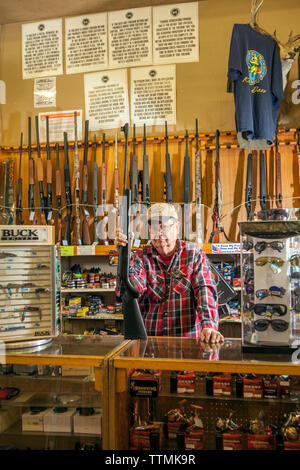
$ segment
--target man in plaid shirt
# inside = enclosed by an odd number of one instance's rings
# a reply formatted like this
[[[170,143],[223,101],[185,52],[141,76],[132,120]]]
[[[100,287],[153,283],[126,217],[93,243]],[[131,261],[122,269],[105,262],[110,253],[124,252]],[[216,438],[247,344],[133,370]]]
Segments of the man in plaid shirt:
[[[148,210],[147,216],[149,225],[150,243],[144,247],[131,254],[130,267],[130,275],[132,282],[140,292],[139,303],[148,336],[171,336],[194,337],[214,343],[222,342],[224,338],[218,331],[218,311],[217,292],[207,258],[201,247],[194,243],[180,240],[178,236],[180,227],[177,213],[173,205],[165,203],[159,203],[151,206]],[[127,237],[118,229],[115,243],[117,247],[127,245]],[[116,295],[121,296],[119,279],[117,279]]]

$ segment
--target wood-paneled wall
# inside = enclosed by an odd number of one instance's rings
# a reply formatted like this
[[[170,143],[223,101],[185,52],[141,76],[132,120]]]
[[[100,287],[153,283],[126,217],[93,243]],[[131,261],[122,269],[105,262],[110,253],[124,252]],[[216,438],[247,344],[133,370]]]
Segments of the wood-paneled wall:
[[[240,149],[237,145],[236,135],[234,131],[227,133],[221,131],[220,142],[220,171],[222,187],[223,222],[225,231],[231,241],[239,241],[239,231],[237,223],[246,219],[245,198],[247,162],[248,151]],[[281,154],[282,176],[283,206],[287,208],[300,207],[300,194],[298,149],[295,129],[286,130],[279,129],[279,150]],[[199,140],[199,148],[201,152],[202,187],[202,203],[204,207],[204,241],[208,242],[212,227],[212,214],[215,196],[215,138],[212,134],[201,134]],[[151,202],[164,201],[165,142],[163,136],[147,137],[147,153],[149,157],[150,186]],[[175,203],[183,203],[184,179],[184,159],[186,147],[184,135],[169,135],[169,151],[171,159],[171,166],[173,189],[173,198]],[[114,139],[108,137],[106,141],[107,193],[107,202],[113,204],[113,181],[115,158],[115,148]],[[275,207],[274,199],[275,191],[275,169],[274,146],[266,152],[267,193],[270,198],[269,207]],[[23,186],[22,205],[24,209],[23,214],[25,223],[29,223],[27,210],[28,204],[27,194],[28,188],[28,150],[26,145],[23,147],[21,175],[23,179]],[[260,210],[259,199],[259,152],[253,152],[253,211]],[[189,152],[191,167],[191,188],[192,200],[195,201],[195,141],[194,130],[189,130]],[[19,152],[18,148],[1,148],[0,161],[14,159],[16,164],[16,188],[18,179]],[[93,142],[90,139],[88,157],[89,179],[89,198],[90,212],[92,217],[92,193],[93,161],[94,155],[92,146]],[[124,150],[124,139],[120,132],[118,143],[118,161],[120,176],[120,190],[122,190]],[[138,168],[142,171],[143,157],[143,145],[142,136],[137,133],[136,151],[138,156]],[[51,146],[51,156],[53,167],[53,205],[56,209],[55,190],[55,176],[56,160],[55,147]],[[101,138],[98,142],[97,160],[99,171],[99,196],[101,188],[100,184],[102,160],[102,143]],[[69,156],[71,179],[74,193],[73,162],[74,142],[69,142]],[[62,186],[64,181],[63,174],[64,157],[63,144],[60,144],[60,166],[62,174]],[[130,158],[132,154],[132,130],[130,128],[128,156],[129,154],[128,171],[130,167]],[[46,150],[44,144],[41,149],[44,166],[44,181],[46,177]],[[38,184],[35,184],[35,207],[39,206]],[[83,145],[79,141],[79,150],[81,169],[83,162]],[[36,146],[32,145],[32,156],[36,161]],[[63,187],[62,205],[64,206],[65,200]],[[220,242],[226,241],[221,234]],[[129,175],[127,175],[127,185],[129,185]],[[46,195],[46,183],[43,190]],[[91,228],[91,237],[93,241],[93,234]],[[54,214],[56,221],[56,210]]]

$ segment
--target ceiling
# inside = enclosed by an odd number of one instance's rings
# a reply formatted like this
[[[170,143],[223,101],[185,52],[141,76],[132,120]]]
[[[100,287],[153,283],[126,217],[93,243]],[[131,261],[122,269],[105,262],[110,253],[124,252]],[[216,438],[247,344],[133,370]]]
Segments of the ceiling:
[[[173,4],[175,0],[0,0],[0,24],[32,22],[55,18],[89,14],[99,12],[110,11],[140,7]],[[191,0],[179,0],[182,4]]]

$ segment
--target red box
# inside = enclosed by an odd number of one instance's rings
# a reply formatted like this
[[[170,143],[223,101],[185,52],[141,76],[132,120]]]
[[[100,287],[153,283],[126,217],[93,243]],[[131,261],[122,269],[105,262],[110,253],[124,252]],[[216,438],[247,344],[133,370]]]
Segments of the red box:
[[[177,376],[177,393],[179,394],[183,393],[182,394],[186,393],[191,394],[195,392],[195,372],[186,372],[182,373],[178,373]]]
[[[300,439],[296,440],[298,441],[288,441],[284,440],[284,450],[300,450]]]
[[[223,450],[242,450],[243,448],[243,443],[242,441],[243,435],[241,431],[228,431],[230,432],[223,433]]]
[[[159,448],[161,448],[162,440],[162,423],[156,423],[148,426],[140,427],[142,429],[134,428],[130,429],[130,449],[135,450],[151,450],[151,435],[157,434],[156,438],[158,439],[159,444]]]
[[[160,385],[161,371],[149,371],[145,372],[144,370],[134,370],[130,377],[129,384],[130,396],[150,396],[155,397],[159,394]]]
[[[185,448],[187,450],[192,449],[199,450],[203,450],[204,444],[204,430],[200,428],[194,427],[196,426],[192,426],[186,429],[184,436]]]
[[[263,390],[262,379],[260,378],[248,378],[244,377],[243,382],[243,394],[244,398],[262,398],[263,394]]]
[[[232,394],[232,378],[231,374],[221,374],[213,377],[213,396],[231,396]]]
[[[172,422],[168,421],[168,439],[175,439],[177,438],[177,434],[180,428],[183,424],[183,423],[179,421],[180,422]]]
[[[275,441],[274,436],[250,434],[247,434],[247,446],[248,450],[274,450],[275,448]]]

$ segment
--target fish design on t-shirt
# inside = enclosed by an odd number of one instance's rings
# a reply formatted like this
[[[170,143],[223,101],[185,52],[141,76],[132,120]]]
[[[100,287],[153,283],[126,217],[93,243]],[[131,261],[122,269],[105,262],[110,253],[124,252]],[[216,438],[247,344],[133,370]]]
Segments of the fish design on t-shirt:
[[[248,67],[249,83],[250,85],[254,85],[260,82],[265,76],[267,72],[267,69],[265,60],[263,56],[258,52],[254,50],[248,50],[246,58],[246,62]]]

